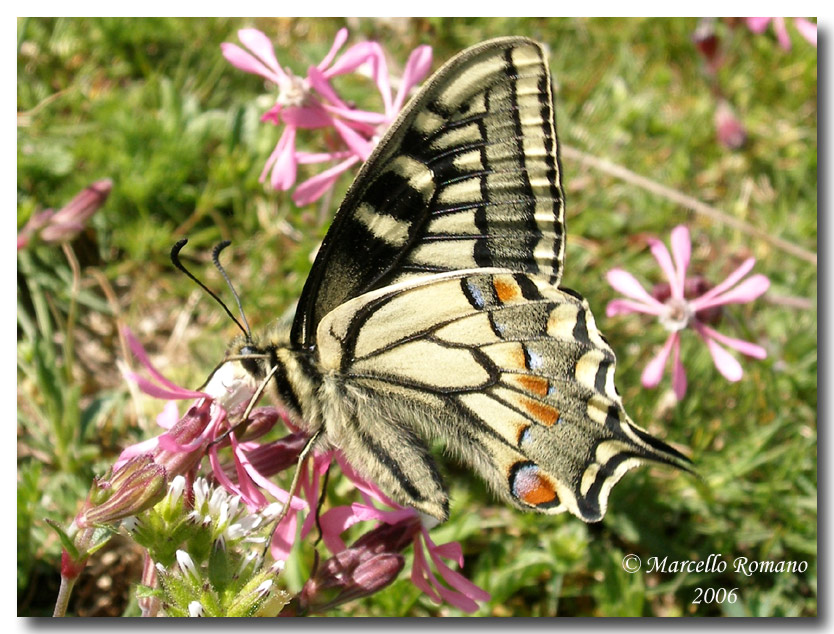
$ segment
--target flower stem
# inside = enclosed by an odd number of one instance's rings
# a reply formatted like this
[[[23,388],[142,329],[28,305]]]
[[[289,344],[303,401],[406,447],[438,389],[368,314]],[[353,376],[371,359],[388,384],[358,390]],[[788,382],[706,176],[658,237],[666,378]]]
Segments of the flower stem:
[[[63,576],[62,576],[58,595],[53,613],[53,617],[62,617],[66,616],[66,612],[70,596],[76,580]]]
[[[74,329],[77,313],[77,298],[80,288],[80,267],[77,259],[71,247],[68,243],[64,242],[61,246],[70,266],[72,273],[72,285],[70,293],[70,303],[67,317],[64,350],[64,369],[68,383],[72,383],[73,379],[73,369]]]

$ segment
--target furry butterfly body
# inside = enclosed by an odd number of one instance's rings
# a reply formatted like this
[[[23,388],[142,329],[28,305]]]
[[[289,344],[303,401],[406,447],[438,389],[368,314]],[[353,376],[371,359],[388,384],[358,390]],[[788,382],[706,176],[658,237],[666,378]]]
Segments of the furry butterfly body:
[[[363,167],[346,196],[323,243],[304,288],[291,326],[267,340],[239,340],[230,350],[256,380],[269,377],[269,388],[300,425],[342,451],[352,466],[396,501],[443,520],[449,516],[448,494],[427,443],[437,440],[488,483],[498,496],[518,508],[549,513],[569,511],[589,522],[603,517],[609,491],[626,471],[646,460],[686,467],[686,457],[630,422],[614,386],[615,355],[597,329],[587,301],[560,286],[565,241],[564,208],[549,68],[541,45],[524,38],[500,38],[468,49],[444,65],[410,102]]]

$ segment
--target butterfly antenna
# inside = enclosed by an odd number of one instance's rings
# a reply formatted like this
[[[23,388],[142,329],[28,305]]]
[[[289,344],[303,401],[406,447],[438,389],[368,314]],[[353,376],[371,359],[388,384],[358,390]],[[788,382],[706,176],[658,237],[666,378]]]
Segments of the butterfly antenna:
[[[251,341],[251,330],[247,320],[238,294],[232,283],[232,281],[219,261],[219,256],[223,249],[230,245],[231,241],[222,241],[215,246],[212,252],[212,257],[213,263],[225,280],[232,293],[238,308],[242,321],[245,326],[245,330],[247,337],[247,341]]]
[[[193,275],[182,263],[179,257],[179,253],[189,240],[181,238],[172,248],[170,257],[173,264],[178,269],[210,295],[225,311],[228,315],[248,338],[252,337],[247,324],[245,329],[218,295],[211,290],[202,282]],[[221,271],[228,282],[228,278],[221,267]],[[213,253],[213,259],[216,264],[216,253]],[[235,294],[236,301],[238,299],[236,293]],[[214,252],[218,252],[217,247]],[[239,299],[238,306],[240,306]]]

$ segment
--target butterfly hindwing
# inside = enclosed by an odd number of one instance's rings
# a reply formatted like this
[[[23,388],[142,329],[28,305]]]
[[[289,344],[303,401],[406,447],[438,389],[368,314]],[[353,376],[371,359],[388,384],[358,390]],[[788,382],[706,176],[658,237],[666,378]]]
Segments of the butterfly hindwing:
[[[320,359],[340,402],[353,404],[351,425],[339,424],[343,443],[362,446],[363,466],[396,501],[436,515],[448,502],[424,445],[414,452],[420,438],[443,441],[448,449],[480,474],[501,497],[517,507],[552,513],[568,510],[589,522],[602,518],[611,486],[629,469],[648,459],[686,467],[686,458],[633,424],[625,413],[613,384],[615,356],[598,331],[585,299],[552,286],[544,279],[520,273],[479,270],[438,275],[399,284],[355,298],[328,314],[320,324],[317,336]],[[380,451],[380,445],[397,449],[406,457],[399,461],[395,451]],[[360,436],[362,431],[372,429],[373,443]]]
[[[564,203],[558,159],[550,73],[542,45],[524,38],[500,38],[466,50],[441,68],[407,106],[362,169],[347,194],[322,245],[300,299],[292,335],[293,343],[312,347],[318,322],[329,312],[352,297],[418,275],[491,266],[540,275],[555,285],[560,281],[564,248]]]

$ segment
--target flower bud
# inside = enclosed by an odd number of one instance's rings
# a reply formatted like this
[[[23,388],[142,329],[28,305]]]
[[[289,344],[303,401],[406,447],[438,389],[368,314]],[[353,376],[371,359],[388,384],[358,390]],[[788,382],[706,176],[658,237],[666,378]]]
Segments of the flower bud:
[[[131,459],[126,463],[108,480],[97,482],[93,485],[98,491],[92,493],[85,508],[78,515],[76,522],[79,527],[84,528],[94,525],[107,524],[126,517],[135,515],[153,506],[164,497],[167,484],[167,475],[164,467],[154,462],[151,455],[145,454]]]
[[[17,250],[25,247],[34,236],[38,235],[42,241],[51,244],[67,242],[75,238],[83,228],[87,220],[103,205],[112,189],[112,181],[105,179],[96,182],[84,189],[78,194],[65,206],[56,212],[50,208],[32,216],[18,235]]]
[[[715,18],[702,18],[693,34],[692,39],[699,53],[704,57],[708,71],[713,74],[717,71],[721,63],[718,53],[720,42],[715,30]]]
[[[247,453],[247,457],[253,469],[257,470],[263,477],[269,477],[297,464],[298,457],[308,442],[309,435],[299,432],[287,435],[276,441],[258,446]],[[232,464],[227,475],[234,477]]]
[[[325,611],[346,602],[376,593],[394,581],[404,566],[404,557],[398,553],[412,542],[415,534],[420,528],[420,522],[415,518],[410,518],[393,525],[383,524],[362,536],[350,547],[325,561],[306,583],[299,597],[299,609],[301,613]]]
[[[55,213],[41,232],[41,238],[48,243],[56,243],[72,240],[83,228],[87,220],[103,205],[112,189],[112,180],[105,179],[96,182],[84,189],[78,194],[65,206]]]
[[[191,406],[179,421],[165,434],[160,439],[160,447],[155,454],[154,461],[165,467],[172,476],[186,473],[200,461],[205,453],[205,444],[201,445],[191,451],[178,451],[174,448],[165,448],[164,438],[174,445],[187,445],[197,439],[205,430],[211,419],[211,403],[207,398],[201,402]]]

